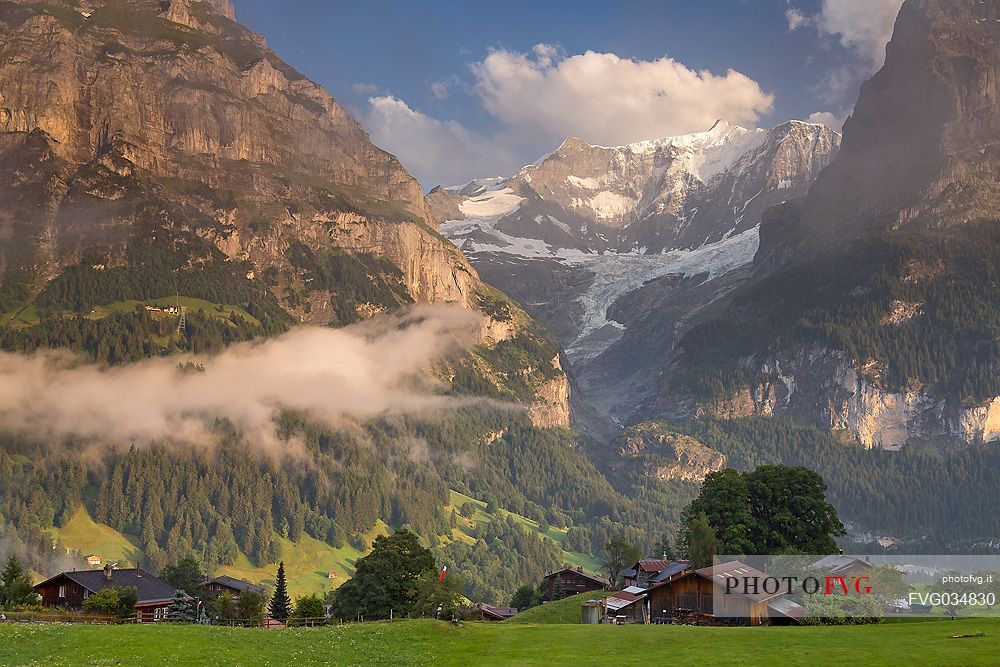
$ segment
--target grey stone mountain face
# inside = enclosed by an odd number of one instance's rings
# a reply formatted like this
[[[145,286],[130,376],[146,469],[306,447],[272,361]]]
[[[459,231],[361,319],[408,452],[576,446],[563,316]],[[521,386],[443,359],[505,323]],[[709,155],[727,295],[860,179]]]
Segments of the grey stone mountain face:
[[[533,314],[547,321],[566,350],[578,391],[576,397],[580,419],[593,410],[595,420],[623,420],[653,396],[658,370],[690,313],[739,283],[757,248],[757,226],[766,208],[805,194],[818,173],[833,159],[839,146],[840,135],[824,126],[792,121],[769,130],[749,130],[720,121],[705,132],[614,147],[594,146],[575,138],[568,139],[552,153],[506,180],[488,179],[453,188],[436,188],[427,196],[430,207],[444,224],[441,230],[466,253],[483,278],[514,296]]]

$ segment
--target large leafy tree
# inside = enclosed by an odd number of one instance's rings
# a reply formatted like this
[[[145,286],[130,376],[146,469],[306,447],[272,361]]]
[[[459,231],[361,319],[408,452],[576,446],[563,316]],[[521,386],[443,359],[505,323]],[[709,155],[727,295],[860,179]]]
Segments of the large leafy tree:
[[[192,597],[203,597],[205,576],[202,571],[200,561],[192,555],[188,555],[175,563],[165,566],[161,572],[161,578],[179,590],[183,591]]]
[[[694,568],[702,568],[712,565],[713,557],[718,554],[719,544],[716,534],[709,522],[707,515],[701,511],[694,519],[689,528],[689,552],[688,556]]]
[[[608,576],[608,580],[613,588],[617,584],[621,570],[639,561],[642,557],[642,551],[622,537],[615,537],[606,542],[603,547],[604,559],[601,564]]]
[[[846,532],[834,508],[825,498],[826,484],[819,474],[806,468],[780,465],[764,465],[746,475],[750,513],[754,522],[754,544],[758,553],[793,553],[822,554],[835,552],[837,546],[834,538]]]
[[[405,528],[395,531],[391,536],[377,536],[371,553],[357,561],[355,576],[327,596],[334,617],[350,619],[362,616],[366,619],[386,619],[393,615],[407,615],[414,611],[418,597],[418,585],[422,576],[436,571],[434,559],[430,551],[421,546],[416,535]]]
[[[16,556],[11,555],[0,575],[0,608],[12,608],[18,605],[29,604],[37,600],[37,596],[34,591],[29,574]]]
[[[749,501],[749,491],[746,476],[734,469],[728,468],[707,475],[704,481],[699,496],[688,506],[683,516],[682,540],[686,542],[690,552],[691,542],[690,529],[699,514],[705,515],[716,536],[718,553],[735,554],[751,553],[753,549],[752,533],[755,527]]]
[[[259,625],[263,619],[266,602],[266,597],[261,593],[254,591],[247,590],[242,592],[236,601],[236,617],[242,622],[252,625]]]
[[[703,537],[707,536],[699,518],[703,515],[717,540],[716,554],[780,554],[795,553],[818,554],[831,553],[836,550],[835,538],[845,532],[834,508],[825,498],[826,486],[821,476],[808,468],[779,465],[764,465],[751,472],[740,472],[728,469],[707,475],[699,495],[684,510],[682,536],[690,555],[696,544],[694,530],[696,526]]]
[[[109,587],[87,597],[83,602],[83,611],[90,614],[109,616],[117,616],[121,618],[126,618],[135,614],[135,605],[137,601],[137,591],[135,587],[120,588],[116,587]]]

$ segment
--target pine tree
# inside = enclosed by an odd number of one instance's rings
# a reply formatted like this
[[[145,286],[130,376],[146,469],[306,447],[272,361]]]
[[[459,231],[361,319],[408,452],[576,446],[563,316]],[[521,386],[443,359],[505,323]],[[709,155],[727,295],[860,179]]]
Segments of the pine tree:
[[[269,605],[268,611],[271,618],[282,621],[286,621],[291,612],[291,600],[287,591],[287,584],[283,560],[279,565],[276,578],[275,590]]]
[[[168,618],[173,621],[191,623],[196,622],[196,611],[190,597],[183,591],[178,589],[175,593],[172,601],[168,609]]]
[[[0,575],[0,607],[9,608],[22,604],[28,604],[34,602],[37,598],[34,592],[29,575],[18,558],[11,554],[5,567]]]

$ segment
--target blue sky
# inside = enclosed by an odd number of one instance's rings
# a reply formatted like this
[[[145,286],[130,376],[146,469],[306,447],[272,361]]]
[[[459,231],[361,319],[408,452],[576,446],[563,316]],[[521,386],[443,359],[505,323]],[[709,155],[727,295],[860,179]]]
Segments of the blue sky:
[[[572,2],[350,2],[311,0],[235,0],[238,20],[267,37],[269,45],[300,71],[324,86],[364,124],[379,145],[396,154],[425,187],[462,182],[478,176],[503,175],[553,149],[567,135],[606,145],[706,129],[717,116],[745,125],[768,127],[791,118],[819,120],[837,126],[850,111],[860,82],[878,68],[900,0],[743,0]]]

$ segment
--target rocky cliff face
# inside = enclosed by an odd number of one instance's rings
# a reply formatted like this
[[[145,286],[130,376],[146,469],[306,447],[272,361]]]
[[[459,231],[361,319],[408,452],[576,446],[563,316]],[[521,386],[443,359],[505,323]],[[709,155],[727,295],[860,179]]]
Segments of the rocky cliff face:
[[[323,89],[287,65],[263,40],[234,21],[233,5],[227,0],[16,0],[0,3],[0,160],[13,177],[0,184],[0,268],[6,282],[20,280],[35,295],[52,279],[79,264],[104,268],[128,265],[150,240],[182,268],[215,262],[270,289],[284,309],[300,320],[322,324],[343,322],[345,307],[352,317],[369,317],[400,302],[453,303],[479,309],[482,282],[457,248],[439,236],[421,188],[393,156],[373,145],[361,126]],[[317,266],[329,257],[387,260],[389,266],[351,276],[354,281],[387,283],[394,296],[377,303],[364,300],[364,287],[317,283]],[[558,398],[546,387],[544,400],[558,413]]]
[[[843,143],[837,158],[815,183],[799,210],[781,212],[762,226],[760,262],[817,252],[873,231],[906,227],[938,227],[997,217],[1000,209],[1000,4],[975,0],[906,0],[899,14],[883,68],[862,86],[857,105],[845,125]]]
[[[787,351],[770,358],[753,371],[759,380],[719,400],[699,404],[665,401],[661,407],[673,418],[710,415],[726,419],[751,416],[774,417],[788,415],[806,420],[822,428],[847,433],[866,447],[895,450],[909,443],[929,442],[939,445],[988,442],[1000,438],[1000,399],[990,399],[978,406],[966,406],[942,388],[916,386],[898,390],[888,388],[882,378],[882,365],[872,361],[858,367],[844,353],[821,346],[809,346]]]
[[[819,266],[823,255],[844,258],[886,242],[895,250],[870,257],[860,264],[872,280],[843,289],[845,272],[832,265],[813,275],[806,286],[768,282],[769,287],[735,297],[735,306],[718,317],[739,317],[754,305],[785,304],[788,310],[772,309],[778,328],[759,321],[776,338],[799,324],[780,317],[831,324],[830,313],[842,310],[882,341],[877,358],[857,358],[830,345],[818,324],[809,344],[787,342],[777,345],[758,336],[758,349],[740,349],[740,388],[716,399],[693,402],[667,369],[657,408],[675,416],[713,415],[722,417],[795,415],[824,428],[845,431],[867,446],[896,449],[910,442],[965,443],[997,439],[997,400],[979,379],[976,392],[926,370],[945,356],[953,375],[994,367],[992,360],[979,360],[972,346],[992,350],[991,306],[974,307],[942,318],[959,296],[989,283],[991,222],[1000,218],[1000,5],[972,0],[908,0],[901,9],[883,69],[863,85],[855,111],[845,126],[841,151],[804,197],[765,212],[761,226],[761,247],[756,257],[757,273],[764,273],[787,261],[793,265],[777,275],[799,276],[804,266]],[[922,369],[911,363],[917,349],[925,349],[932,338],[943,342]],[[928,229],[959,225],[944,243]],[[896,380],[887,382],[889,366],[895,368]],[[731,343],[722,340],[711,343],[719,348]],[[710,363],[698,372],[712,374]]]
[[[720,470],[726,466],[727,456],[704,445],[692,437],[673,432],[660,423],[652,422],[630,427],[621,434],[615,443],[619,456],[625,465],[638,465],[645,476],[662,481],[676,480],[701,483],[707,474]]]

